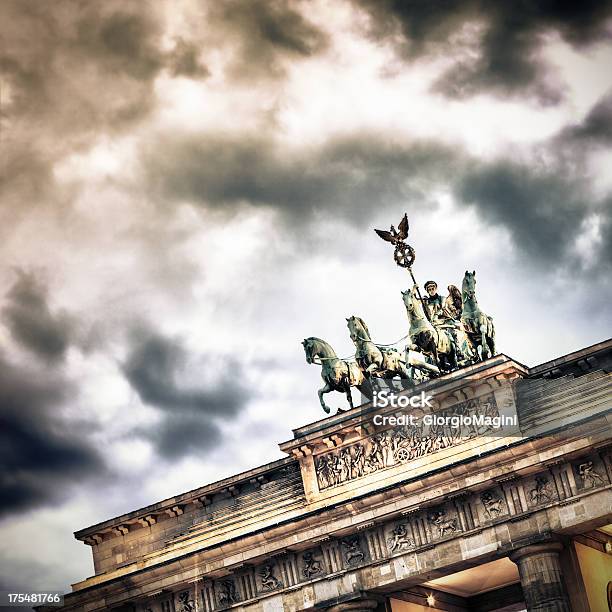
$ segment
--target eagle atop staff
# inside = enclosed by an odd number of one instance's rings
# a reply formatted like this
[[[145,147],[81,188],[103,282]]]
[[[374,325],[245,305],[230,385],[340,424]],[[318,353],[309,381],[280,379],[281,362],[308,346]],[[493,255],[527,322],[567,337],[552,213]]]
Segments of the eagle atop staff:
[[[383,239],[395,245],[404,241],[408,236],[409,224],[406,212],[399,223],[397,231],[392,224],[389,231],[376,229],[374,231]]]
[[[392,224],[389,231],[375,229],[375,232],[384,240],[394,245],[394,260],[399,267],[410,269],[415,260],[415,252],[413,248],[404,241],[408,238],[409,224],[406,212],[397,227],[397,230]]]

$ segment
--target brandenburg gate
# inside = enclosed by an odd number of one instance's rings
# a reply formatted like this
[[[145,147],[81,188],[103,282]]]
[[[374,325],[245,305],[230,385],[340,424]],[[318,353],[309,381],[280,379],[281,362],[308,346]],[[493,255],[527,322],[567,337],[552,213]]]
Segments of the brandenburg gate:
[[[376,408],[371,402],[294,430],[292,439],[279,444],[285,458],[78,531],[75,535],[92,549],[96,574],[76,584],[65,599],[64,610],[115,610],[146,612],[214,612],[231,609],[258,612],[318,610],[332,612],[415,612],[427,610],[565,610],[605,612],[612,574],[612,425],[610,379],[612,341],[606,341],[529,369],[502,353],[431,379],[401,392],[412,396],[425,392],[434,398],[424,412],[445,415],[484,415],[510,423],[492,431],[480,424],[413,436],[382,418],[398,411],[394,407]]]
[[[466,271],[461,290],[451,284],[443,300],[434,281],[425,282],[423,296],[412,274],[415,252],[407,243],[408,221],[406,214],[396,228],[376,233],[393,246],[395,263],[409,272],[413,287],[402,294],[410,329],[399,346],[374,344],[365,321],[355,315],[346,320],[356,353],[341,359],[326,342],[313,336],[302,341],[307,362],[320,366],[324,385],[317,394],[326,418],[294,430],[292,439],[280,444],[281,459],[76,532],[75,537],[91,547],[96,574],[72,586],[62,610],[154,612],[301,612],[539,611],[612,612],[612,339],[530,368],[497,351],[493,320],[481,310],[476,297],[476,271]],[[332,392],[346,393],[347,409],[333,414],[323,395]],[[384,380],[396,401],[379,402],[375,384]],[[354,407],[351,388],[361,390],[361,404]]]

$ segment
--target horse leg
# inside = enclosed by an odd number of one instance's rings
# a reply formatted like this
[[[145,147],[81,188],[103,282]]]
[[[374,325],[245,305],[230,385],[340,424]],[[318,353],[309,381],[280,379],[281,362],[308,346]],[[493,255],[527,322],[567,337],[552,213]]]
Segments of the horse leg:
[[[489,333],[487,339],[490,351],[493,357],[496,354],[495,339],[493,323],[489,320]]]
[[[441,342],[440,343],[443,348],[446,348],[444,340],[446,340],[448,352],[444,353],[445,362],[448,366],[449,370],[453,370],[457,368],[457,355],[455,345],[451,336],[450,333],[438,331],[438,338]]]
[[[451,342],[450,349],[450,350],[448,354],[448,358],[447,358],[450,365],[450,368],[454,370],[455,369],[457,368],[457,355],[455,346]]]
[[[470,365],[478,361],[478,346],[474,339],[472,335],[466,332],[466,346],[469,352]]]
[[[349,387],[346,392],[347,399],[350,407],[350,409],[353,409],[354,408],[351,391],[351,388]]]
[[[485,358],[489,358],[492,356],[489,347],[486,334],[487,330],[487,325],[483,323],[480,327],[481,335],[481,345],[486,356]]]
[[[406,351],[406,363],[412,366],[412,371],[415,368],[425,370],[431,373],[436,374],[440,373],[439,369],[436,365],[430,364],[420,352],[416,351],[411,352],[409,348]]]
[[[432,338],[431,343],[431,350],[428,352],[431,352],[435,363],[442,372],[442,365],[440,361],[439,353],[438,353],[435,341]]]
[[[398,366],[398,370],[397,371],[400,377],[400,379],[405,380],[409,380],[411,384],[414,384],[413,379],[411,373],[407,367],[402,362],[398,361],[397,366]]]
[[[373,397],[372,387],[369,381],[368,382],[367,380],[362,383],[357,385],[356,386],[360,393],[370,401],[374,398]]]
[[[333,390],[332,389],[327,382],[322,388],[318,390],[318,395],[320,402],[321,406],[325,412],[326,413],[330,413],[330,409],[325,403],[323,399],[323,394],[328,393]]]
[[[480,337],[479,334],[475,333],[470,336],[470,340],[472,344],[476,357],[476,362],[483,361],[483,351],[481,343],[478,341]]]

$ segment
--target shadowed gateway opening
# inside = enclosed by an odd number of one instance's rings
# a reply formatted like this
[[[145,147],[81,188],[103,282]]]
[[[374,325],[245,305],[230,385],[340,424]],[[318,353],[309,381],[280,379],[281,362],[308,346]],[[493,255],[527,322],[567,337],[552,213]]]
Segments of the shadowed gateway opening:
[[[400,590],[390,594],[391,612],[421,612],[433,610],[441,610],[459,612],[467,611],[486,612],[523,612],[526,608],[517,565],[508,558],[504,558],[430,580],[414,587]]]

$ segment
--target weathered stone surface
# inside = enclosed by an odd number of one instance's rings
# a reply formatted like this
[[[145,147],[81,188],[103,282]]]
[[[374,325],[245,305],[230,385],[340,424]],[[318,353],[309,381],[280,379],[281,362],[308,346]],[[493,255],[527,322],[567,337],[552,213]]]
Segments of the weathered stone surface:
[[[96,575],[74,586],[74,592],[66,597],[65,610],[102,610],[129,604],[151,612],[190,611],[191,600],[206,612],[232,607],[256,611],[321,609],[370,611],[385,594],[509,554],[518,564],[529,609],[564,610],[564,599],[555,542],[612,522],[612,429],[610,375],[599,366],[608,362],[611,341],[530,370],[502,355],[423,385],[435,391],[436,411],[487,403],[506,415],[518,414],[519,430],[509,429],[496,436],[475,435],[414,456],[400,457],[390,442],[378,469],[364,471],[365,459],[372,454],[372,439],[393,439],[392,429],[374,425],[374,415],[390,412],[366,406],[295,430],[293,439],[280,446],[290,457],[77,532],[76,536],[93,546]],[[324,487],[315,465],[324,457],[340,458],[345,452],[344,479]],[[542,607],[545,599],[556,607]],[[361,444],[363,456],[354,451]]]
[[[559,556],[563,546],[557,542],[527,546],[511,553],[510,558],[518,564],[521,579],[521,583],[528,612],[537,611],[571,612],[569,600],[564,584],[564,579]]]

